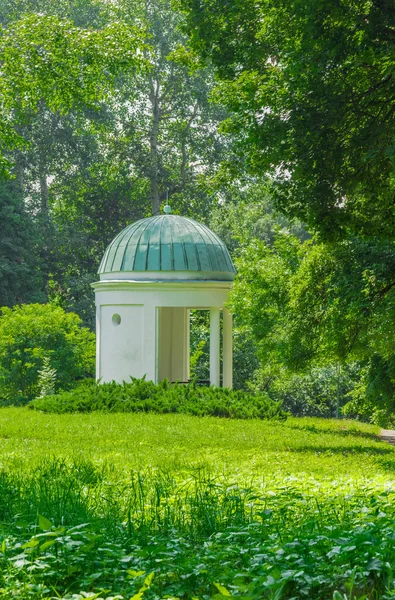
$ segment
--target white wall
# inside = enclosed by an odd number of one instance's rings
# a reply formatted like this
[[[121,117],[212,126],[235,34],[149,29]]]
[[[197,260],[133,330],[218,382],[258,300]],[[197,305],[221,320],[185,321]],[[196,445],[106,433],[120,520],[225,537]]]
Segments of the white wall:
[[[144,306],[140,305],[103,305],[99,307],[100,331],[100,344],[98,378],[101,378],[103,382],[115,380],[119,382],[130,381],[130,376],[141,378],[144,374],[143,361]],[[120,315],[120,325],[114,323],[114,315]]]
[[[162,381],[165,378],[172,382],[179,380],[184,382],[189,380],[189,310],[184,308],[160,307],[158,310],[158,381]]]

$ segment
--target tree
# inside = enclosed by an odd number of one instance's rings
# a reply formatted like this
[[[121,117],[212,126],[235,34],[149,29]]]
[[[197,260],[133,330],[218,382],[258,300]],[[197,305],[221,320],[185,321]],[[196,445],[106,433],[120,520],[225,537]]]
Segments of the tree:
[[[58,388],[68,389],[76,380],[93,375],[95,354],[95,335],[87,329],[81,327],[81,320],[76,314],[66,313],[62,308],[46,304],[30,304],[18,306],[13,309],[2,307],[0,319],[0,393],[4,396],[23,400],[30,399],[38,393],[38,385],[39,373],[46,357],[50,358],[51,367],[56,370]]]
[[[41,263],[39,253],[39,248],[41,241],[41,233],[26,210],[21,189],[15,180],[0,183],[0,306],[13,306],[14,304],[33,301],[43,301],[45,298],[42,292],[42,277],[40,271]]]
[[[217,124],[224,114],[223,108],[209,103],[208,97],[214,84],[211,68],[197,69],[183,46],[185,38],[177,29],[181,18],[171,9],[169,1],[131,2],[125,0],[114,5],[102,4],[100,29],[120,21],[132,26],[139,22],[144,23],[145,59],[150,66],[149,70],[122,67],[111,92],[95,109],[74,105],[67,114],[51,110],[44,102],[19,130],[29,145],[13,154],[29,207],[36,219],[46,225],[42,253],[46,292],[49,298],[80,314],[90,327],[94,322],[93,297],[89,286],[96,276],[96,271],[106,247],[116,234],[131,221],[148,216],[158,209],[169,193],[174,210],[207,221],[212,206],[217,204],[220,188],[211,183],[220,161],[230,148],[216,131]],[[66,1],[55,7],[44,0],[28,0],[45,13],[62,9],[61,16],[71,16],[86,25],[78,11],[71,12],[76,2]],[[90,6],[89,0],[84,0],[80,6]],[[156,118],[155,137],[151,136]]]
[[[235,2],[224,0],[179,0],[186,18],[192,45],[203,58],[208,58],[215,64],[220,80],[218,95],[232,113],[225,130],[237,136],[241,152],[247,155],[247,165],[251,172],[271,174],[274,182],[276,203],[286,214],[296,216],[327,239],[336,239],[354,233],[393,239],[395,216],[394,192],[395,80],[393,76],[395,61],[395,12],[392,0],[297,2],[293,0],[278,1],[266,0]]]
[[[72,108],[80,109],[88,107],[95,109],[107,94],[121,68],[141,68],[144,62],[140,52],[142,48],[140,31],[120,22],[113,23],[99,30],[81,29],[73,25],[70,21],[56,17],[38,14],[29,14],[18,21],[10,23],[7,28],[0,29],[0,46],[1,64],[0,93],[2,97],[0,129],[0,165],[5,173],[8,162],[7,157],[8,150],[23,146],[23,139],[18,130],[18,125],[25,123],[31,114],[35,114],[43,104],[52,112],[68,113]]]
[[[144,194],[150,197],[150,214],[160,214],[160,206],[168,196],[172,198],[173,207],[185,214],[203,214],[207,219],[210,206],[216,201],[209,192],[206,182],[209,176],[213,174],[221,161],[226,147],[222,137],[217,132],[218,123],[225,117],[222,105],[209,102],[209,97],[214,85],[213,72],[211,66],[199,67],[185,45],[185,37],[180,30],[182,19],[173,9],[170,0],[144,0],[137,3],[133,0],[123,0],[116,4],[117,9],[113,17],[132,23],[138,15],[146,25],[147,32],[145,57],[150,66],[148,73],[143,72],[131,81],[126,72],[123,79],[123,93],[119,100],[121,104],[118,118],[122,124],[118,134],[114,129],[111,137],[123,148],[124,158],[130,166],[130,179],[140,185],[145,182]]]
[[[88,133],[95,121],[101,126],[103,101],[114,88],[120,70],[129,69],[130,76],[147,65],[142,53],[144,46],[142,29],[118,21],[106,24],[98,18],[97,8],[88,0],[84,3],[87,13],[80,4],[79,19],[80,27],[64,17],[67,11],[76,14],[75,3],[66,1],[56,6],[59,14],[55,14],[53,3],[36,0],[21,0],[18,6],[2,7],[0,37],[1,70],[0,89],[2,100],[0,111],[0,175],[4,178],[15,177],[15,184],[4,185],[11,193],[1,195],[2,213],[8,217],[8,222],[3,224],[4,236],[0,251],[3,304],[11,305],[16,302],[45,299],[54,275],[54,267],[59,255],[59,249],[53,242],[61,239],[60,248],[65,247],[65,238],[54,225],[50,211],[50,180],[60,173],[69,171],[89,153]],[[93,16],[96,29],[86,27],[86,17]],[[45,4],[51,14],[41,14],[41,4]],[[21,15],[22,10],[35,10],[39,12]],[[27,276],[19,279],[24,267]],[[33,278],[37,289],[31,290]],[[39,244],[33,248],[32,239]],[[17,233],[13,239],[9,232]]]
[[[315,368],[329,368],[333,365],[359,363],[361,379],[352,395],[354,401],[347,407],[350,413],[387,420],[395,408],[395,355],[393,347],[395,324],[395,250],[393,242],[377,241],[364,241],[354,238],[331,244],[298,243],[294,238],[281,232],[277,236],[273,246],[269,247],[259,241],[253,241],[242,253],[237,265],[239,278],[235,285],[232,299],[235,313],[248,328],[257,345],[259,358],[265,367],[262,381],[263,387],[270,385],[272,379],[280,376],[284,368],[289,372],[307,372]]]

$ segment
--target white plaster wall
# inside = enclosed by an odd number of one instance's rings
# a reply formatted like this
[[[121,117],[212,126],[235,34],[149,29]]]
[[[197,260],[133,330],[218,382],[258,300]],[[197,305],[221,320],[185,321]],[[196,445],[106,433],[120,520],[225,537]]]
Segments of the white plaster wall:
[[[92,284],[96,292],[96,304],[140,304],[146,307],[161,307],[159,306],[194,308],[209,308],[213,306],[222,307],[227,300],[231,283],[225,282],[173,283],[161,283],[126,281],[103,281]]]
[[[130,376],[141,378],[144,374],[143,354],[144,312],[144,307],[140,305],[127,305],[113,304],[100,306],[99,313],[100,326],[99,361],[99,370],[98,377],[104,382],[114,380],[120,382],[125,381],[130,382]],[[122,318],[119,326],[113,323],[113,314],[117,314]]]
[[[170,381],[188,381],[189,377],[189,310],[184,308],[158,307],[158,382],[166,378]]]

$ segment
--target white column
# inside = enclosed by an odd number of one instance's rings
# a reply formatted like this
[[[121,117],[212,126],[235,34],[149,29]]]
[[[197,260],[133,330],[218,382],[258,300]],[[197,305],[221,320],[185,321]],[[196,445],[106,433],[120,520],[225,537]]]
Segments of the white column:
[[[187,344],[188,342],[188,330],[187,309],[180,307],[176,307],[169,309],[172,313],[172,338],[170,350],[171,350],[171,381],[179,380],[185,383],[188,379]]]
[[[233,360],[232,337],[232,316],[228,309],[224,308],[223,311],[223,387],[229,388],[233,388]]]
[[[156,329],[157,323],[156,307],[151,305],[144,305],[142,351],[143,352],[142,369],[141,378],[145,373],[146,379],[156,382],[156,376],[157,368],[156,370],[157,356],[157,339],[158,337]]]
[[[186,380],[187,382],[190,378],[190,310],[186,308],[185,312],[186,328],[185,352],[185,362]]]
[[[96,380],[99,380],[101,377],[101,330],[100,326],[101,308],[97,303],[96,308]]]
[[[219,387],[220,383],[220,310],[217,306],[210,308],[210,384]]]

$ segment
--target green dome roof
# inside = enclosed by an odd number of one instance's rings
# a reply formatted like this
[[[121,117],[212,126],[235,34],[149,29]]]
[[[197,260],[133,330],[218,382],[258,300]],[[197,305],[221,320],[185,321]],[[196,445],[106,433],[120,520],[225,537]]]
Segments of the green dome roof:
[[[140,220],[128,226],[109,244],[97,273],[102,274],[118,272],[177,271],[201,273],[207,273],[206,278],[221,279],[232,280],[236,271],[228,251],[225,245],[216,234],[207,227],[191,219],[171,214],[166,214]]]

